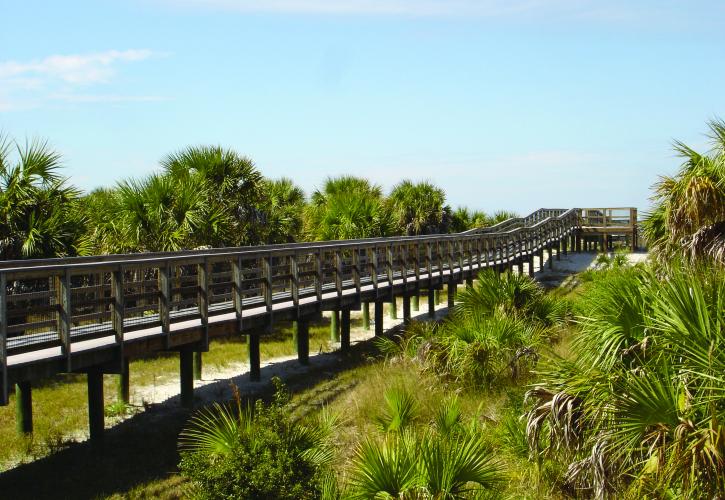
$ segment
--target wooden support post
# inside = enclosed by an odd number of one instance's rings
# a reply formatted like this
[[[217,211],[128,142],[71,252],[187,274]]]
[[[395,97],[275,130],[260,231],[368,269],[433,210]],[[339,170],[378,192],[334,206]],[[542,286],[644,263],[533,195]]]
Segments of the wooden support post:
[[[457,285],[453,279],[451,279],[448,284],[447,290],[448,302],[448,306],[449,308],[453,308],[455,304],[455,298]]]
[[[520,259],[517,259],[517,273],[520,275],[524,274],[523,273],[523,262],[522,258],[518,258]]]
[[[470,277],[466,279],[466,287],[468,288],[472,288],[473,286],[473,279],[474,278]]]
[[[103,374],[101,370],[96,367],[88,371],[87,376],[88,404],[89,428],[89,433],[92,447],[98,447],[102,445],[104,434],[104,406],[103,383]]]
[[[557,240],[556,256],[556,260],[559,261],[561,260],[562,246],[562,240],[560,239]]]
[[[362,325],[363,329],[369,331],[370,329],[370,306],[369,302],[362,302]]]
[[[406,292],[403,296],[403,321],[406,325],[410,323],[411,319],[411,296]]]
[[[391,319],[396,320],[397,318],[397,301],[395,296],[392,296],[392,299],[390,305],[389,314]]]
[[[340,342],[340,331],[339,324],[340,314],[339,310],[331,310],[330,334],[330,340],[333,342]]]
[[[130,400],[130,383],[129,360],[127,357],[122,360],[121,372],[118,376],[117,395],[117,399],[119,403],[125,404],[129,404]]]
[[[419,296],[417,291],[410,297],[411,301],[411,305],[412,311],[416,311],[415,312],[419,311]]]
[[[534,266],[534,256],[532,252],[528,257],[528,273],[529,277],[534,277],[535,273]]]
[[[250,382],[259,382],[261,378],[261,367],[260,344],[260,336],[259,332],[250,332],[247,337],[248,345],[248,355],[250,366]]]
[[[551,243],[548,246],[547,250],[548,256],[548,266],[550,270],[553,269],[553,247]]]
[[[439,289],[435,289],[434,292],[434,302],[436,305],[440,304],[440,291]]]
[[[345,307],[341,312],[341,335],[340,339],[341,345],[341,350],[345,352],[349,351],[350,345],[350,328],[351,330],[350,309]]]
[[[22,381],[15,384],[16,428],[18,434],[31,434],[33,431],[32,404],[32,387],[30,381]]]
[[[428,316],[431,318],[435,318],[436,295],[435,293],[436,291],[432,289],[428,289]]]
[[[382,335],[384,331],[383,324],[383,302],[380,300],[376,300],[374,304],[374,315],[375,335],[377,336]]]
[[[298,360],[301,365],[309,365],[309,324],[307,318],[299,318],[295,323],[297,327],[297,335],[296,340]]]
[[[180,401],[182,406],[186,408],[193,408],[193,403],[194,380],[193,375],[193,350],[189,347],[184,347],[179,350],[180,370]]]
[[[202,351],[195,351],[193,357],[193,374],[194,380],[202,380]]]

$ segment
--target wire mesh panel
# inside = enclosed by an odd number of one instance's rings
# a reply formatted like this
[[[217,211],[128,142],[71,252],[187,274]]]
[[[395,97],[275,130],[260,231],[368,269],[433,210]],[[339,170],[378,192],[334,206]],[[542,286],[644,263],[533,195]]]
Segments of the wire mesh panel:
[[[124,329],[133,330],[152,327],[160,325],[159,308],[160,289],[159,284],[159,270],[155,267],[131,267],[124,271],[124,278],[123,282],[125,306],[124,311]]]
[[[111,322],[111,305],[113,300],[111,294],[111,273],[99,271],[73,275],[70,278],[70,317],[71,337],[72,341],[86,340],[100,336],[113,334],[113,328]]]
[[[50,345],[58,345],[60,341],[57,332],[57,308],[58,300],[54,279],[50,277],[40,277],[40,278],[8,280],[6,286],[6,311],[8,352],[46,347]]]

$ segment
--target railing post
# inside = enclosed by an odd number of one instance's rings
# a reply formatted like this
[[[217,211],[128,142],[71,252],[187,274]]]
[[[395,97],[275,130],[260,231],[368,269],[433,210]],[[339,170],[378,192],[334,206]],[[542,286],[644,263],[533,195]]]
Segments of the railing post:
[[[72,352],[71,333],[71,321],[72,317],[71,302],[71,291],[70,274],[67,268],[62,275],[56,277],[56,286],[58,309],[58,313],[57,330],[59,334],[63,353],[66,358],[66,368],[68,372],[72,372],[71,350]]]
[[[322,263],[322,256],[321,254],[322,250],[318,249],[315,255],[315,291],[318,305],[321,305],[322,297],[322,284],[323,280]]]
[[[299,312],[299,266],[297,260],[297,255],[296,253],[290,256],[291,286],[291,295],[293,304],[295,311],[296,316]]]
[[[6,275],[0,271],[0,406],[7,405],[9,398],[8,381],[7,358],[7,279]]]
[[[342,281],[343,267],[341,251],[339,248],[335,252],[335,256],[334,260],[335,264],[335,288],[337,295],[338,300],[338,304],[340,304],[342,297]]]
[[[263,281],[262,280],[265,305],[268,317],[267,326],[267,330],[270,331],[273,325],[273,282],[271,266],[271,254],[267,254],[262,258]]]
[[[350,309],[348,308],[343,308],[341,311],[341,333],[340,338],[341,348],[342,352],[347,352],[350,348],[350,328],[351,330]]]
[[[356,292],[358,296],[360,295],[361,287],[360,259],[360,249],[356,248],[352,250],[352,259],[353,257],[352,266],[352,274],[353,282]]]
[[[170,300],[171,292],[170,271],[169,264],[158,266],[159,307],[159,316],[162,332],[165,338],[166,347],[169,348],[171,346],[170,335]]]
[[[237,330],[240,334],[242,331],[243,300],[242,287],[242,259],[240,255],[232,261],[233,293],[233,299],[237,322]]]

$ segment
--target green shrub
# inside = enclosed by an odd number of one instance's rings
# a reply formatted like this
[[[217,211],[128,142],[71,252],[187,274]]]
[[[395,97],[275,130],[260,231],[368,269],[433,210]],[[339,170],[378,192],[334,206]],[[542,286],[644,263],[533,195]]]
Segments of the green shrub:
[[[327,422],[316,422],[305,424],[291,420],[287,406],[288,396],[277,379],[277,391],[274,402],[268,406],[258,400],[254,408],[243,408],[238,399],[236,408],[219,405],[203,410],[193,417],[180,437],[181,459],[179,467],[183,475],[190,479],[192,486],[191,495],[196,498],[295,499],[319,498],[321,483],[333,458],[332,449],[327,441],[335,421],[323,411],[322,418],[327,418]]]

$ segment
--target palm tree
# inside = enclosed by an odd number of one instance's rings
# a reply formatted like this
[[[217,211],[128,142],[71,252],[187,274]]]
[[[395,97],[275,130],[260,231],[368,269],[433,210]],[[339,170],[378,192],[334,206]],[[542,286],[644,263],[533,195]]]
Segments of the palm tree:
[[[322,189],[314,192],[310,202],[305,210],[305,235],[312,240],[335,240],[385,236],[391,233],[392,223],[390,214],[383,200],[381,188],[364,179],[350,176],[343,176],[336,178],[328,178]]]
[[[197,189],[205,193],[207,209],[215,217],[214,225],[223,221],[232,225],[231,230],[223,231],[207,223],[204,231],[212,240],[196,243],[214,246],[234,246],[252,244],[257,244],[262,241],[264,232],[260,207],[262,199],[263,177],[250,159],[230,149],[225,149],[220,146],[194,146],[169,155],[161,161],[161,165],[170,177],[186,185],[197,186]]]
[[[302,231],[305,196],[303,190],[294,184],[292,180],[287,178],[275,180],[264,180],[262,189],[263,195],[262,209],[266,231],[264,239],[265,243],[285,243],[297,241]]]
[[[50,257],[73,255],[82,251],[82,234],[85,220],[78,209],[79,190],[66,184],[66,180],[57,173],[62,163],[60,155],[51,149],[46,141],[34,140],[23,145],[0,134],[0,258],[7,259]],[[15,160],[10,154],[15,151]]]
[[[445,192],[440,188],[429,182],[414,183],[409,180],[404,180],[393,188],[388,198],[396,224],[402,233],[408,235],[433,234],[447,231],[447,207],[445,203]]]
[[[121,182],[118,187],[118,217],[129,246],[138,251],[172,251],[192,248],[202,245],[222,246],[228,241],[232,226],[231,217],[218,205],[210,205],[206,186],[191,178],[176,179],[169,175],[155,174],[141,180],[130,180]]]
[[[651,248],[662,262],[674,255],[682,255],[692,261],[706,256],[721,264],[725,263],[725,123],[721,120],[714,120],[708,123],[712,148],[710,154],[701,154],[680,141],[675,141],[674,150],[684,160],[679,170],[673,177],[663,176],[655,186],[655,207],[645,220],[644,229]]]

